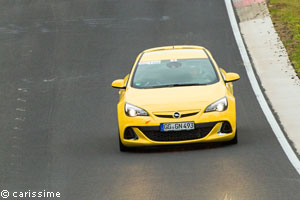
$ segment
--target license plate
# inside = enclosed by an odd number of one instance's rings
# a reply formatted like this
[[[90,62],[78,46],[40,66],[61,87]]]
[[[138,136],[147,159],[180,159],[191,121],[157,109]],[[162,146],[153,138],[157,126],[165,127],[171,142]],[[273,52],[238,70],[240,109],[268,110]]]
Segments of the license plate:
[[[195,129],[194,122],[181,122],[177,123],[161,123],[160,126],[160,130],[163,131],[178,131],[187,130],[191,130]]]

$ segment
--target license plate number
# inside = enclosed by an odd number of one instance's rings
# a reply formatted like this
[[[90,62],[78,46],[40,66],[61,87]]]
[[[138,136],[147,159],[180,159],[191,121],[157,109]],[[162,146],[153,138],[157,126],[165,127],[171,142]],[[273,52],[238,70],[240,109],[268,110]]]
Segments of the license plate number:
[[[177,123],[161,123],[160,126],[160,130],[163,131],[178,131],[187,130],[191,130],[195,129],[194,122],[181,122]]]

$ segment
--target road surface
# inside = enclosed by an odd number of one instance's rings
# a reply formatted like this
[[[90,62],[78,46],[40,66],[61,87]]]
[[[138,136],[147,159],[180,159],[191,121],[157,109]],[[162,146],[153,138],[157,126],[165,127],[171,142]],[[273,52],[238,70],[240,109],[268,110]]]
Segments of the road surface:
[[[2,0],[0,4],[0,103],[1,107],[0,118],[1,131],[0,150],[0,190],[6,189],[10,192],[43,191],[61,192],[61,199],[71,200],[120,199],[250,199],[300,199],[300,177],[287,158],[273,133],[262,112],[250,85],[232,31],[225,5],[223,0],[128,0],[84,0],[34,0],[30,1]],[[118,91],[110,87],[114,79],[122,78],[129,72],[136,57],[140,51],[151,47],[186,44],[205,46],[211,51],[220,67],[240,74],[241,79],[234,84],[237,103],[237,120],[239,132],[239,144],[226,146],[220,145],[207,145],[190,148],[181,147],[126,153],[119,152],[118,146],[116,105],[118,100]]]

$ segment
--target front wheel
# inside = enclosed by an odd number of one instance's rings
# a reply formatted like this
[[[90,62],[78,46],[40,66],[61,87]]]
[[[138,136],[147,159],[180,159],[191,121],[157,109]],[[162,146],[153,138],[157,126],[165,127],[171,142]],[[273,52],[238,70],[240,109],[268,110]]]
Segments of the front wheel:
[[[235,137],[231,140],[226,143],[230,144],[237,144],[238,142],[238,132],[236,129]]]
[[[130,148],[125,146],[125,145],[122,144],[120,137],[119,138],[119,148],[121,152],[126,152],[130,151]]]

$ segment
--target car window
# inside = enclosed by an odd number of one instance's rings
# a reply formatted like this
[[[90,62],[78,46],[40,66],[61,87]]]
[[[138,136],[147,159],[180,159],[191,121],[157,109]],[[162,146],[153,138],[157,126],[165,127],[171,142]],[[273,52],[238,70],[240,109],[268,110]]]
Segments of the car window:
[[[140,62],[137,67],[134,74],[131,86],[137,88],[145,88],[166,87],[170,87],[190,85],[205,85],[212,84],[218,81],[218,77],[216,73],[215,69],[209,59],[205,58],[200,59],[183,59],[151,61],[144,62]]]

